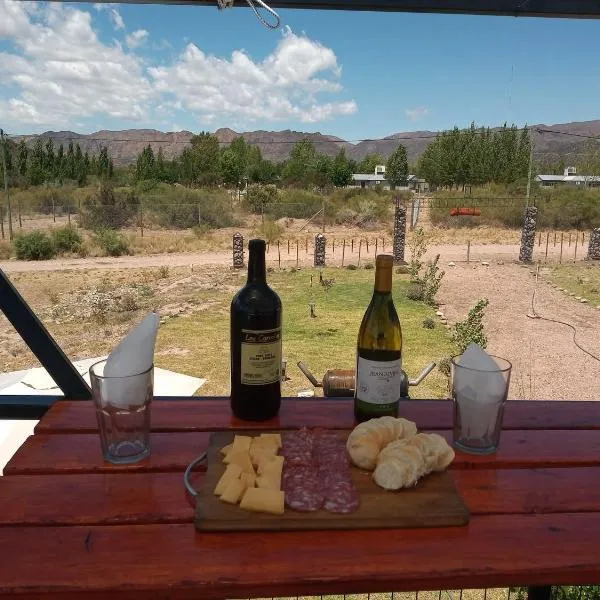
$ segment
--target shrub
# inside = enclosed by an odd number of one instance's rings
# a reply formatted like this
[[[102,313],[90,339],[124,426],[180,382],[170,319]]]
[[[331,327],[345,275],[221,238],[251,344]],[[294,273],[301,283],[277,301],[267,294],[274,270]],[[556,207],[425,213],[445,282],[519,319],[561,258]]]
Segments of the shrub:
[[[281,238],[284,230],[281,225],[269,219],[265,219],[265,220],[257,229],[258,235],[263,239],[270,243],[274,242]]]
[[[271,205],[277,202],[278,198],[278,191],[275,185],[257,185],[248,186],[246,193],[245,200],[246,208],[257,215],[268,211]]]
[[[95,243],[104,251],[106,255],[115,257],[131,253],[129,243],[126,237],[119,233],[112,230],[104,230],[97,233],[94,239]]]
[[[350,264],[346,266],[347,271],[348,270],[357,270],[357,266],[353,264]]]
[[[451,373],[451,359],[448,357],[444,357],[439,361],[438,365],[438,369],[441,373],[447,377],[450,377]]]
[[[278,195],[277,201],[271,204],[267,209],[272,218],[276,219],[284,217],[299,218],[309,218],[319,211],[323,205],[323,196],[305,190],[292,188],[281,191]],[[327,216],[331,217],[332,213]]]
[[[4,241],[0,241],[0,260],[6,260],[10,258],[12,254],[12,249],[10,243]]]
[[[370,270],[374,269],[374,265],[371,263],[367,263],[364,265],[364,269],[369,270]]]
[[[422,283],[412,282],[409,286],[406,293],[408,299],[415,301],[422,301],[424,297],[424,291]]]
[[[83,241],[81,236],[77,230],[71,226],[66,226],[53,230],[52,236],[57,253],[66,252],[79,253]]]
[[[395,268],[396,275],[397,274],[410,274],[410,269],[408,265],[401,265]]]
[[[427,251],[427,246],[423,229],[419,228],[414,233],[409,245],[410,253],[409,272],[411,281],[415,282],[419,282],[419,273],[423,265],[421,260]]]
[[[423,298],[426,303],[430,305],[435,305],[435,298],[441,284],[441,282],[445,274],[445,271],[440,271],[438,265],[440,255],[438,254],[433,261],[429,263],[421,279],[423,286]]]
[[[44,260],[52,258],[56,255],[56,250],[52,239],[47,233],[40,231],[33,231],[19,236],[14,240],[15,255],[17,259],[26,260]]]
[[[335,216],[335,223],[342,225],[353,225],[357,218],[357,212],[350,208],[345,207],[338,210]]]
[[[422,327],[426,329],[434,329],[435,327],[435,321],[431,318],[425,318],[422,323]]]
[[[484,311],[490,302],[486,299],[481,299],[470,310],[465,320],[454,325],[454,329],[452,333],[452,341],[457,344],[460,354],[464,352],[470,343],[475,343],[485,349],[487,345],[487,338],[485,334],[483,322]]]
[[[110,229],[119,229],[130,225],[134,222],[139,209],[139,199],[130,188],[115,190],[110,183],[103,182],[96,193],[89,195],[83,202],[79,219],[82,227],[96,231]]]
[[[167,265],[163,265],[159,267],[157,275],[159,279],[164,279],[168,277],[169,275],[169,268]]]

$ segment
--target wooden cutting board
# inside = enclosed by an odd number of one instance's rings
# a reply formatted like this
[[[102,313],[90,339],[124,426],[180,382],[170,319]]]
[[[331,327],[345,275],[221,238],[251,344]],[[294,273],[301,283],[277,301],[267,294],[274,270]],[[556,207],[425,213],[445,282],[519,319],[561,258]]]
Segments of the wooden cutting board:
[[[233,440],[234,432],[221,432],[212,434],[207,453],[208,464],[203,486],[198,496],[195,521],[197,529],[204,531],[281,530],[303,530],[397,528],[459,526],[469,523],[469,511],[458,493],[451,472],[432,474],[422,479],[414,488],[392,492],[384,490],[375,484],[370,474],[352,467],[352,475],[360,495],[360,507],[356,512],[348,514],[334,514],[323,510],[305,513],[286,508],[284,514],[280,516],[244,511],[238,507],[221,502],[213,492],[225,468],[219,450]],[[349,432],[340,430],[339,435],[345,440]],[[254,431],[245,435],[258,436],[260,432]]]

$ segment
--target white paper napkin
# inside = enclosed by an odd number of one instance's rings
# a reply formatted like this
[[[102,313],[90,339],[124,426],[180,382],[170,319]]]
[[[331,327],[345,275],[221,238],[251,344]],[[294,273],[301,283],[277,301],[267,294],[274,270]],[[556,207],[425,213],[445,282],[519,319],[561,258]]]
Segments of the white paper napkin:
[[[484,349],[475,343],[471,343],[460,358],[458,362],[459,368],[454,369],[454,391],[460,406],[461,422],[464,435],[469,438],[482,438],[490,434],[497,417],[506,389],[505,380],[495,360],[486,353]]]
[[[109,380],[104,381],[106,401],[112,405],[122,408],[129,408],[142,405],[146,398],[147,389],[145,379],[127,377],[145,372],[152,366],[159,319],[157,313],[150,313],[132,330],[127,334],[110,354],[104,366],[103,373],[96,373],[105,377],[121,377],[125,379]]]

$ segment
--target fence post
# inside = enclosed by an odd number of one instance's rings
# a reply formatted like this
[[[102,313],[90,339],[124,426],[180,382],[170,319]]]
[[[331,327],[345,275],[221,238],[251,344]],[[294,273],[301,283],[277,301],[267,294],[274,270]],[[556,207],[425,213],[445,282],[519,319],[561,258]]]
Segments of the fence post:
[[[335,237],[332,241],[332,254],[335,254]]]
[[[540,231],[538,238],[538,247],[542,246],[541,245],[542,234]]]
[[[375,241],[375,257],[377,257],[378,249],[378,239],[376,236]]]
[[[2,206],[0,206],[0,225],[1,235],[2,239],[5,239],[4,222],[4,211]]]
[[[587,258],[594,260],[600,260],[600,227],[592,230],[589,240]]]
[[[53,218],[53,222],[56,222],[56,211],[54,194],[52,194],[52,208]]]
[[[201,208],[199,202],[197,206],[198,216],[198,225],[202,224],[201,223]]]
[[[139,209],[139,220],[141,236],[143,239],[144,235],[143,218],[143,206],[142,202],[140,202]]]
[[[298,269],[299,263],[299,243],[297,239],[296,242],[296,251],[297,249],[296,256],[296,266]]]
[[[548,252],[549,241],[549,237],[550,233],[548,231],[547,233],[546,239],[545,256],[545,262],[547,262]]]
[[[289,256],[290,252],[290,241],[288,237],[287,245],[288,249],[287,253]]]
[[[71,205],[67,204],[67,211],[68,223],[69,227],[71,225],[71,221],[70,206]],[[20,210],[19,212],[19,222],[21,228],[20,219]]]
[[[577,252],[578,243],[579,231],[577,231],[576,234],[575,245],[573,262],[575,263],[576,262]]]
[[[384,254],[385,250],[385,238],[382,238],[382,251]]]
[[[342,260],[341,264],[342,268],[344,266],[345,252],[346,242],[344,237],[343,241],[342,256]]]
[[[582,241],[581,243],[583,248],[585,237],[585,232],[582,232]]]
[[[240,232],[233,233],[232,241],[233,267],[237,269],[239,268],[243,268],[244,264],[244,248],[243,237]]]
[[[569,242],[568,246],[570,249],[571,245],[571,233],[569,233]]]
[[[468,240],[467,247],[467,264],[471,263],[470,262],[470,248],[471,244],[470,240]]]
[[[22,229],[22,224],[21,207],[21,203],[20,198],[17,198],[17,210],[18,214],[19,228]]]
[[[280,246],[278,241],[278,266],[280,269],[281,265],[281,259]]]
[[[305,240],[305,244],[306,254],[308,254],[308,235]]]
[[[564,233],[565,232],[561,232],[560,249],[560,253],[559,264],[562,264],[563,249]]]
[[[554,234],[554,238],[553,247],[556,247],[557,238],[557,234],[555,230]]]
[[[360,267],[361,250],[362,246],[362,239],[359,239],[358,259],[358,267]]]
[[[365,239],[366,243],[366,251],[368,255],[369,252],[369,242],[368,237]]]
[[[537,214],[537,208],[533,206],[526,206],[524,214],[524,219],[521,238],[521,243],[519,257],[519,262],[532,263],[533,252],[535,241]]]
[[[351,251],[353,254],[354,250],[354,238],[351,238]]]
[[[326,238],[322,233],[318,233],[315,237],[314,263],[314,267],[321,267],[325,266],[326,258]]]

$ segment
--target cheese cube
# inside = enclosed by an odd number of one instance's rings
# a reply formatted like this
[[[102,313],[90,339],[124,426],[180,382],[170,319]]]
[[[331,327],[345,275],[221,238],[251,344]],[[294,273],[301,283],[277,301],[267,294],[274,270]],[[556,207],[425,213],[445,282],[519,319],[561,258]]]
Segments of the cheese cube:
[[[220,452],[222,455],[226,456],[232,448],[233,447],[233,443],[230,443],[221,449]]]
[[[269,473],[281,473],[283,466],[284,456],[275,456],[268,460],[263,460],[259,463],[258,470],[258,474],[261,475]]]
[[[281,476],[274,475],[268,474],[270,475],[263,475],[259,476],[256,480],[256,487],[261,488],[280,491],[281,487]]]
[[[221,501],[232,504],[237,504],[241,499],[247,487],[246,483],[240,479],[235,479],[230,482],[225,491],[220,497]]]
[[[246,472],[242,472],[240,476],[240,479],[245,482],[247,487],[253,487],[256,485],[256,481],[257,479],[256,475],[247,473]]]
[[[281,434],[277,433],[264,433],[260,434],[259,439],[263,440],[267,440],[271,441],[276,444],[278,449],[282,447],[282,445]]]
[[[227,488],[230,482],[236,479],[238,479],[242,471],[241,467],[238,465],[229,465],[225,470],[218,483],[214,490],[214,494],[220,496]]]
[[[250,511],[267,513],[281,516],[284,512],[284,492],[261,488],[247,488],[240,503],[240,508]]]
[[[250,473],[251,474],[255,474],[255,471],[250,459],[248,452],[240,452],[234,453],[233,451],[228,454],[226,458],[228,464],[233,465],[237,465],[241,468],[242,472]]]

